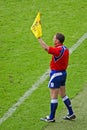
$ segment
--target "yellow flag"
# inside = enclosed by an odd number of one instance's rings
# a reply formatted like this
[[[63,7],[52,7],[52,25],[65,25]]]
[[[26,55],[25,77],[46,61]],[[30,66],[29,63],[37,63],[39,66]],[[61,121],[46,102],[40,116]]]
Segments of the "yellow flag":
[[[40,17],[40,13],[39,11],[31,27],[31,31],[32,31],[36,38],[38,38],[42,36],[42,30]]]

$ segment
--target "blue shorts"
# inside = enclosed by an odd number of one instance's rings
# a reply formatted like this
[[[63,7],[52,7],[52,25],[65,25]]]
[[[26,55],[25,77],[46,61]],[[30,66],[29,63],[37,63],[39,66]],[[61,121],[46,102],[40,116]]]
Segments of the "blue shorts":
[[[50,88],[60,88],[60,86],[65,86],[66,79],[67,75],[66,71],[58,71],[52,70],[50,73],[50,80],[48,86]]]

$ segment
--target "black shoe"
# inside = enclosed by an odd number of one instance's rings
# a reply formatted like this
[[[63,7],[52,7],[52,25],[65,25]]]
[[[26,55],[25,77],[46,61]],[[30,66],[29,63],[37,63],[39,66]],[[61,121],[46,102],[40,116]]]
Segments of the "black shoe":
[[[49,122],[55,122],[55,119],[50,119],[49,116],[47,116],[44,118],[39,119],[42,121]]]
[[[62,119],[67,120],[72,120],[76,118],[76,116],[74,114],[70,115],[69,114]]]

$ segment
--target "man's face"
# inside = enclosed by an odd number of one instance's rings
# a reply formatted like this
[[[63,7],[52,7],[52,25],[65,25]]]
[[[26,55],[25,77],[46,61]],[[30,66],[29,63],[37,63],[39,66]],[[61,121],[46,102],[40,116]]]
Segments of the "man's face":
[[[58,39],[56,39],[56,35],[54,35],[53,40],[54,45],[56,48],[59,44],[60,43]]]

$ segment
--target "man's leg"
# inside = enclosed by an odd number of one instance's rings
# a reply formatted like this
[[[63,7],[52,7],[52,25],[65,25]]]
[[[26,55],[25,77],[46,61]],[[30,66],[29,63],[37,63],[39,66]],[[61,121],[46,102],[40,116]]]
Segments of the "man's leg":
[[[73,116],[73,120],[75,117],[73,110],[72,110],[72,105],[71,105],[71,102],[70,99],[68,98],[68,96],[66,96],[66,92],[65,92],[65,86],[61,86],[59,90],[59,93],[65,105],[65,104],[68,110],[68,115],[72,117]],[[73,115],[74,115],[74,116]]]
[[[69,98],[67,97],[69,96],[64,96],[62,99],[68,110],[69,115],[72,115],[73,113],[71,102]]]
[[[56,88],[52,89],[50,87],[50,94],[51,98],[50,109],[50,115],[45,117],[46,118],[41,118],[42,121],[51,122],[55,122],[55,115],[58,104],[58,89],[54,89]]]
[[[50,105],[50,117],[49,115],[50,119],[51,119],[55,118],[55,115],[58,104],[58,89],[56,88],[57,89],[53,88],[55,89],[50,89],[51,102]]]

